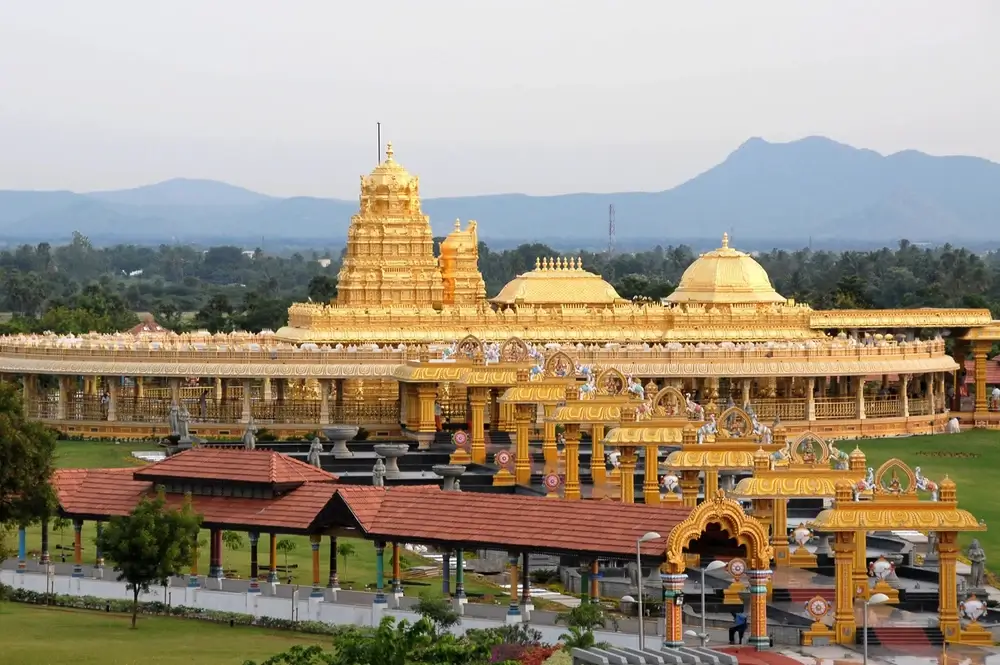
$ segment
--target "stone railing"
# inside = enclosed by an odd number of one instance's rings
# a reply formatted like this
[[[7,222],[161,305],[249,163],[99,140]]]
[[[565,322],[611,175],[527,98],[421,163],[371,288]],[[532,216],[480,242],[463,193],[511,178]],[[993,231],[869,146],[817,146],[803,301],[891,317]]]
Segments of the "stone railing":
[[[856,397],[824,397],[815,399],[815,419],[820,420],[843,419],[856,419],[858,416],[858,402]]]
[[[866,417],[870,418],[879,417],[896,417],[902,415],[902,400],[897,397],[881,398],[866,398],[865,403],[865,409]]]

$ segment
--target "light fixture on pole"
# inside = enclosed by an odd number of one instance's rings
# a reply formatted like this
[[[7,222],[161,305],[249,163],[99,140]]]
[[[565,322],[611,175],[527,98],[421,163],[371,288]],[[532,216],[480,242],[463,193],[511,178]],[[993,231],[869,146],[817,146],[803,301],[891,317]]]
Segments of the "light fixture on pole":
[[[726,562],[715,560],[700,570],[701,598],[701,634],[689,630],[684,634],[699,638],[702,647],[706,646],[708,638],[706,620],[706,594],[705,589],[706,579],[705,577],[706,573],[726,567]]]
[[[863,665],[868,665],[868,620],[869,606],[874,605],[882,604],[889,600],[888,595],[881,593],[875,593],[864,601],[863,632]]]
[[[641,536],[636,542],[636,557],[637,569],[638,591],[637,597],[638,601],[639,628],[638,633],[638,643],[640,651],[644,649],[644,631],[643,598],[642,574],[641,563],[641,545],[642,543],[663,538],[658,532],[650,531]]]

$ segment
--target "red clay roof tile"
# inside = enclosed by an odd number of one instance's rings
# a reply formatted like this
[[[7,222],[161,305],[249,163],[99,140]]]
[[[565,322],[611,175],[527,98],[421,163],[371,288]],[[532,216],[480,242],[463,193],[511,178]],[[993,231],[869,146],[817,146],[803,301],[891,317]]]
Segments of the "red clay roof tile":
[[[289,484],[309,482],[330,482],[338,480],[336,476],[297,459],[269,450],[253,450],[226,448],[196,447],[150,465],[135,472],[136,479],[158,479],[167,478],[199,480],[212,480],[269,484]]]

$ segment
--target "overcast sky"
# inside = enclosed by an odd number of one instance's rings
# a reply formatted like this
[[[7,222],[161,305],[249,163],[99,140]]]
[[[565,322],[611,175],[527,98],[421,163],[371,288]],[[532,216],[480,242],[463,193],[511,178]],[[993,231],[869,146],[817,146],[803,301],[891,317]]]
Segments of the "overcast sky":
[[[218,179],[274,195],[357,196],[358,175],[375,166],[377,120],[404,165],[421,176],[425,197],[505,192],[546,193],[666,189],[714,165],[752,135],[779,142],[816,134],[885,153],[912,148],[935,154],[972,154],[1000,161],[1000,3],[993,0],[752,0],[717,1],[619,0],[381,0],[361,3],[344,0],[9,0],[0,6],[0,189],[115,189],[180,177]]]

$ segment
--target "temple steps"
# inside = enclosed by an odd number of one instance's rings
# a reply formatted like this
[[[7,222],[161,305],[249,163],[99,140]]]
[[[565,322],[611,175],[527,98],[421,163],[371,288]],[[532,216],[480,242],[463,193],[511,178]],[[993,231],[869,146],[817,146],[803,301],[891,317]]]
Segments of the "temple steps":
[[[831,603],[835,602],[836,589],[832,587],[813,587],[811,588],[774,588],[772,592],[772,602],[787,602],[799,604],[804,604],[816,596],[820,596]]]
[[[921,655],[937,651],[944,643],[943,633],[936,627],[908,626],[881,626],[868,628],[868,646],[882,646],[889,649],[915,655]],[[859,630],[857,634],[857,644],[863,644],[863,633]]]

